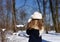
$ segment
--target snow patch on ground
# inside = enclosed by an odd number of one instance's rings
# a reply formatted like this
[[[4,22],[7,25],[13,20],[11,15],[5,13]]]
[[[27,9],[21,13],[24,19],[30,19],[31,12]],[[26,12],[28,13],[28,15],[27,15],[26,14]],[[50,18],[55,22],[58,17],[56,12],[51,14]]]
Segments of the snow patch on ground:
[[[15,34],[7,36],[8,39],[7,42],[28,42],[29,37],[26,33],[26,31],[19,31],[14,35]],[[55,33],[55,31],[49,31],[49,34],[45,34],[45,32],[42,36],[42,42],[60,42],[60,33]]]

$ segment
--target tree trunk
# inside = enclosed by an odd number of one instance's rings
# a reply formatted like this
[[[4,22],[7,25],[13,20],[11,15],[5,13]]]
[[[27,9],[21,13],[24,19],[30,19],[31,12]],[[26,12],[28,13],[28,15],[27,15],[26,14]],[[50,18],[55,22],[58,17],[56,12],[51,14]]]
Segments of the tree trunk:
[[[57,28],[56,32],[60,32],[60,30],[58,26],[58,21],[59,23],[58,16],[58,0],[56,0],[56,30]]]
[[[55,16],[53,9],[52,0],[49,0],[50,4],[50,7],[52,15],[53,22],[55,31],[57,32],[57,28],[56,17],[55,18],[56,14]],[[57,11],[57,10],[56,9],[56,11]]]
[[[5,42],[5,35],[3,31],[1,31],[1,39],[2,37],[1,42]]]
[[[9,15],[8,17],[9,13],[9,0],[6,0],[6,7],[7,11],[6,22],[6,29],[8,32],[9,28],[8,21]]]
[[[45,27],[46,32],[48,35],[48,29],[46,25],[46,14],[45,10],[47,10],[45,8],[46,2],[43,0],[43,19]]]
[[[17,28],[16,30],[16,19],[15,8],[15,0],[12,0],[12,26],[13,32],[16,32]]]
[[[40,3],[39,5],[39,0],[37,0],[38,10],[41,14]]]

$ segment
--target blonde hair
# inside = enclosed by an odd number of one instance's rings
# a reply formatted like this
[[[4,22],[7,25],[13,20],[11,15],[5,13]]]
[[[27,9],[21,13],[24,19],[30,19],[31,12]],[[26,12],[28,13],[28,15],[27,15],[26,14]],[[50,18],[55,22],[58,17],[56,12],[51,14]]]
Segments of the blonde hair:
[[[28,30],[29,29],[33,29],[32,28],[35,24],[36,23],[36,26],[41,30],[42,29],[43,21],[42,19],[32,19],[27,25]],[[38,22],[36,22],[36,21],[37,21]]]

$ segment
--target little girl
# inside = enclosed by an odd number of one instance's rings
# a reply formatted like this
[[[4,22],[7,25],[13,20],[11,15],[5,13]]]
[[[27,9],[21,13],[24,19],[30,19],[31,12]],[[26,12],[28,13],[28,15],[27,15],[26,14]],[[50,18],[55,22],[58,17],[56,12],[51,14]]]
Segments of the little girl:
[[[42,15],[42,14],[38,12],[34,12],[34,14],[32,15],[30,20],[28,21],[26,33],[29,35],[29,41],[27,42],[42,42],[42,38],[41,35],[44,30],[43,26]]]

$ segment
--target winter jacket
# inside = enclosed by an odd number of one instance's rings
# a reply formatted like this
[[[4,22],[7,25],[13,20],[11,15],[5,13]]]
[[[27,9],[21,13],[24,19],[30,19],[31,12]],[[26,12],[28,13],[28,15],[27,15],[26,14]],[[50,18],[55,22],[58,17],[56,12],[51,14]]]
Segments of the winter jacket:
[[[42,39],[40,35],[39,37],[39,30],[35,29],[30,29],[32,30],[27,29],[26,32],[29,36],[29,42],[42,42]]]

